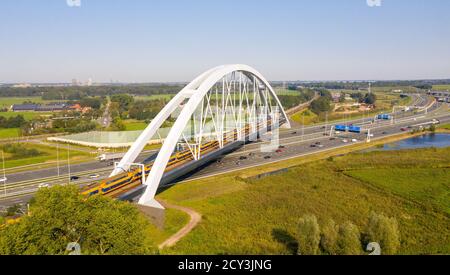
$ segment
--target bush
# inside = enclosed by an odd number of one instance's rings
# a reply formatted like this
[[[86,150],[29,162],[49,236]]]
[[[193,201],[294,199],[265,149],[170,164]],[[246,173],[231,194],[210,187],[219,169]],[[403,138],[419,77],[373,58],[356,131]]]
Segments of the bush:
[[[0,147],[3,151],[12,155],[13,156],[8,159],[15,159],[33,157],[39,156],[45,154],[34,148],[29,149],[20,144],[6,144]]]
[[[384,254],[392,255],[396,253],[400,246],[400,235],[397,222],[395,218],[389,218],[383,215],[372,212],[370,215],[368,224],[367,225],[367,243],[372,242],[376,242],[380,244],[382,251],[380,251]]]
[[[337,240],[337,254],[342,255],[360,255],[362,251],[361,249],[360,232],[357,226],[350,222],[346,222],[345,224],[340,226],[339,230],[339,234]]]
[[[9,225],[0,230],[0,255],[11,254],[15,255],[32,254],[46,255],[67,254],[66,248],[68,243],[77,241],[80,245],[82,254],[142,254],[155,252],[145,247],[146,241],[146,231],[148,223],[135,207],[127,203],[100,196],[85,198],[79,194],[79,189],[75,186],[59,186],[41,189],[37,192],[35,200],[30,207],[31,216],[23,216],[17,224]]]
[[[320,229],[318,224],[317,219],[314,215],[306,215],[300,219],[299,224],[299,232],[298,230],[299,236],[298,240],[299,246],[299,254],[304,255],[315,255],[318,253],[320,240]]]
[[[335,223],[331,218],[322,228],[321,238],[320,243],[320,245],[324,252],[330,255],[336,255],[338,251],[337,246],[337,242],[339,231],[339,226],[335,224]]]
[[[316,100],[311,103],[311,109],[314,113],[319,114],[326,112],[331,110],[331,102],[329,98],[327,97],[322,97]]]

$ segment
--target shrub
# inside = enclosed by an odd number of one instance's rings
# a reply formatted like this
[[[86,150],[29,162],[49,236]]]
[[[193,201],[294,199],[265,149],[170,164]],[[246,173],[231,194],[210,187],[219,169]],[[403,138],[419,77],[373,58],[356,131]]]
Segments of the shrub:
[[[300,219],[299,224],[299,232],[298,230],[299,236],[298,240],[299,246],[299,253],[302,255],[317,255],[320,241],[320,229],[318,224],[317,219],[314,215],[306,215]]]
[[[367,225],[367,243],[372,242],[376,242],[380,244],[383,254],[387,254],[390,255],[395,254],[400,246],[400,236],[397,222],[395,218],[390,218],[383,215],[372,212],[369,217],[369,221]]]
[[[327,222],[322,228],[322,230],[320,244],[321,247],[324,252],[330,255],[336,255],[338,251],[337,246],[337,242],[339,231],[339,226],[335,224],[334,220],[331,219],[327,221]]]
[[[342,255],[360,255],[362,251],[361,249],[360,232],[357,226],[350,222],[346,222],[344,225],[340,226],[339,231],[337,242],[337,254]]]
[[[67,254],[66,247],[69,242],[79,242],[83,254],[137,254],[154,253],[145,246],[147,222],[135,207],[130,204],[104,197],[91,197],[87,199],[79,194],[79,189],[75,186],[57,186],[41,189],[36,194],[35,199],[30,206],[30,216],[23,216],[19,223],[6,226],[0,230],[0,254],[28,255],[33,254],[45,255],[62,254]]]

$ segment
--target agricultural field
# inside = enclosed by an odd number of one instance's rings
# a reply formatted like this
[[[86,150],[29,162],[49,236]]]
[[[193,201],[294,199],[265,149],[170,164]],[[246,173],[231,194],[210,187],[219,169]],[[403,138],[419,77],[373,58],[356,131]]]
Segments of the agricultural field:
[[[450,90],[450,85],[434,85],[433,88],[433,90]]]
[[[9,108],[11,105],[16,104],[21,104],[28,101],[30,102],[39,103],[44,103],[44,99],[43,101],[42,98],[38,96],[34,97],[0,97],[0,108],[5,108],[5,107]]]
[[[38,117],[43,116],[52,116],[52,113],[50,112],[0,112],[0,116],[7,118],[16,116],[21,115],[23,116],[25,120],[31,120]]]
[[[284,89],[282,88],[275,88],[275,93],[278,95],[285,95],[292,96],[299,95],[301,92],[300,91]]]
[[[174,94],[154,94],[156,95],[138,96],[134,96],[134,98],[136,101],[139,100],[146,101],[160,99],[171,100],[174,96]]]
[[[172,248],[162,250],[164,254],[295,254],[293,247],[297,238],[299,218],[307,214],[314,214],[321,225],[331,218],[339,224],[349,221],[358,226],[365,233],[369,214],[374,211],[396,219],[398,223],[401,244],[398,254],[450,254],[449,186],[448,166],[450,162],[450,148],[443,149],[428,149],[382,152],[362,152],[304,163],[299,166],[290,167],[288,171],[258,179],[249,175],[261,173],[266,168],[250,169],[237,173],[194,181],[174,186],[157,196],[161,199],[176,204],[190,207],[202,214],[203,220],[193,231]],[[408,173],[415,178],[413,182],[406,182]],[[378,177],[397,179],[383,182]]]

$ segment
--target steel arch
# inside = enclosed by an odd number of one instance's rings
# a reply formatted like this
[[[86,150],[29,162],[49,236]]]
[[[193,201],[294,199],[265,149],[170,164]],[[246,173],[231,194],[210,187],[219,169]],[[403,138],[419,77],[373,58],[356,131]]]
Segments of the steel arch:
[[[133,163],[148,142],[156,133],[163,123],[174,111],[183,102],[187,99],[189,100],[183,107],[175,123],[172,127],[160,150],[151,170],[146,182],[147,186],[139,201],[139,204],[160,208],[162,207],[154,198],[160,182],[170,158],[181,136],[183,131],[197,107],[201,104],[204,97],[219,80],[234,72],[241,72],[255,77],[265,85],[278,106],[280,111],[286,122],[284,127],[290,128],[289,120],[278,98],[273,89],[265,78],[257,71],[250,66],[239,64],[233,65],[225,65],[214,68],[202,74],[190,83],[177,94],[162,110],[155,118],[136,141],[112,173],[111,177],[125,170],[129,169],[131,163]]]

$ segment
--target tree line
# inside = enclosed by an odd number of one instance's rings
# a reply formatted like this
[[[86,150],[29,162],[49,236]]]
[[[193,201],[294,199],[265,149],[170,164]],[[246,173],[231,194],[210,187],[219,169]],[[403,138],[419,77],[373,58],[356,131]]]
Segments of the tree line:
[[[88,96],[105,96],[117,94],[144,95],[175,94],[179,92],[183,87],[183,85],[140,85],[136,86],[132,85],[126,85],[122,86],[100,86],[80,87],[76,86],[64,87],[32,87],[22,88],[0,87],[0,97],[23,97],[40,96],[46,100],[78,100]]]

